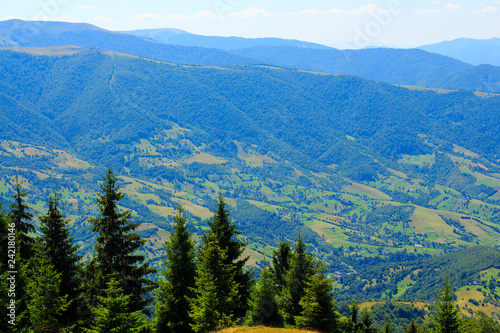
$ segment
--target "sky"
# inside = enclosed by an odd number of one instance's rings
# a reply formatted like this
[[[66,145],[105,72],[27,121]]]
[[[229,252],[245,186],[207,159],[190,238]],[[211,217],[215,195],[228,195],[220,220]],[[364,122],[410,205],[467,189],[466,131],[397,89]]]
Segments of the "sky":
[[[309,41],[342,48],[360,48],[376,45],[403,47],[412,47],[465,37],[481,39],[500,37],[500,0],[348,0],[213,0],[144,0],[136,1],[120,0],[0,0],[0,21],[15,18],[27,20],[46,20],[90,23],[106,29],[118,31],[157,28],[175,28],[202,35],[257,37],[276,37]]]

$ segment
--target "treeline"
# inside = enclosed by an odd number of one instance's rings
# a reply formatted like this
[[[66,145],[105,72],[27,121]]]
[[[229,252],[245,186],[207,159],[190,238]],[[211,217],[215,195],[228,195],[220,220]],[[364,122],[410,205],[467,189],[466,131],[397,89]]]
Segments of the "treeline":
[[[269,263],[265,263],[258,279],[245,266],[249,258],[242,256],[246,245],[238,239],[240,233],[231,219],[223,199],[220,194],[215,213],[197,245],[180,206],[175,217],[169,239],[164,244],[166,256],[159,278],[139,252],[144,243],[137,231],[139,224],[131,221],[131,211],[121,211],[118,204],[124,197],[113,171],[109,169],[103,180],[97,199],[100,217],[90,218],[91,230],[97,234],[92,257],[86,260],[80,256],[69,229],[68,223],[60,209],[60,199],[56,192],[48,199],[47,212],[40,217],[40,231],[36,232],[21,184],[16,182],[14,200],[7,214],[0,208],[1,263],[0,267],[1,283],[0,301],[4,314],[0,324],[0,332],[85,332],[89,333],[120,332],[209,332],[237,325],[262,325],[276,327],[296,327],[328,332],[395,332],[391,318],[387,317],[383,328],[377,328],[372,315],[366,308],[362,311],[356,302],[351,303],[349,316],[343,318],[337,310],[332,282],[322,264],[309,253],[300,233],[293,247],[288,241],[280,242]],[[414,321],[407,324],[405,330],[411,332],[500,332],[500,326],[482,313],[476,325],[459,319],[450,282],[446,280],[432,320],[418,324]]]

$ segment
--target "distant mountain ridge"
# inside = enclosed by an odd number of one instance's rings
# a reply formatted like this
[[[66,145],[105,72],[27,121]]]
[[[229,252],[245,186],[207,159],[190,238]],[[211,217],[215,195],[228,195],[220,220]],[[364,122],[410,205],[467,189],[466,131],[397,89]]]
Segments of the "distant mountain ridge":
[[[190,33],[182,30],[176,29],[165,28],[163,29],[146,29],[127,31],[122,32],[137,36],[149,38],[162,43],[186,46],[196,46],[220,49],[227,51],[248,48],[261,45],[288,46],[318,49],[331,49],[330,47],[319,44],[291,39],[271,38],[247,38],[231,36],[230,37],[214,36],[207,36]]]
[[[399,85],[414,85],[432,88],[445,88],[463,90],[480,90],[490,93],[499,93],[497,78],[498,68],[484,68],[477,70],[473,66],[452,58],[416,49],[391,49],[381,48],[357,50],[339,50],[298,41],[292,41],[276,39],[248,39],[217,37],[207,39],[203,36],[194,35],[176,30],[152,30],[157,33],[172,36],[189,36],[194,44],[209,41],[209,45],[239,43],[283,43],[288,45],[258,45],[250,48],[229,51],[199,46],[186,46],[167,44],[150,39],[129,34],[110,31],[88,24],[57,22],[33,22],[17,20],[0,21],[0,46],[21,47],[47,47],[72,45],[83,48],[90,48],[106,50],[178,64],[228,67],[236,65],[256,63],[274,65],[294,69],[339,74],[356,75],[367,79]]]
[[[482,39],[459,38],[451,41],[446,41],[434,44],[420,46],[419,49],[451,57],[473,65],[477,65],[488,64],[496,66],[500,66],[500,38]]]
[[[190,47],[170,45],[131,35],[111,31],[99,28],[90,24],[80,23],[54,22],[37,22],[17,20],[0,21],[0,46],[41,47],[72,45],[85,48],[96,48],[124,53],[147,58],[182,64],[217,66],[224,66],[252,62],[253,60],[244,58],[221,50],[198,47]]]

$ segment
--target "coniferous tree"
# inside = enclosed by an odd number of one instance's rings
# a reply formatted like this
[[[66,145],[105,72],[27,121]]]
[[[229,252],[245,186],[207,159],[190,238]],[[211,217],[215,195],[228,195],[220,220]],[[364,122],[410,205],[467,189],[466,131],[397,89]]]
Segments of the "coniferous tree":
[[[63,332],[63,325],[59,322],[58,318],[68,307],[67,295],[61,297],[61,292],[60,288],[61,282],[61,273],[55,269],[46,250],[41,242],[38,242],[33,245],[33,255],[28,264],[23,265],[23,270],[27,276],[26,297],[29,327],[33,332]]]
[[[152,301],[144,299],[144,294],[156,288],[156,283],[145,276],[157,271],[149,267],[149,263],[144,263],[144,256],[135,253],[144,243],[139,234],[133,233],[140,224],[131,222],[131,211],[121,212],[118,208],[118,203],[125,195],[119,191],[118,179],[110,168],[104,177],[104,182],[101,186],[102,194],[97,195],[98,205],[101,217],[89,219],[92,224],[91,230],[98,233],[95,245],[95,254],[91,261],[86,268],[85,276],[86,290],[91,303],[102,290],[106,289],[111,278],[115,278],[119,282],[124,294],[130,296],[129,305],[131,311],[148,311],[144,308]]]
[[[61,282],[60,289],[64,294],[68,296],[68,300],[71,304],[66,311],[61,314],[59,318],[60,323],[66,326],[70,326],[75,325],[78,319],[78,307],[81,300],[81,291],[79,278],[81,269],[79,262],[81,258],[77,253],[77,248],[73,243],[74,238],[70,236],[70,232],[68,224],[58,206],[59,200],[56,192],[48,201],[48,210],[46,214],[40,217],[41,224],[40,229],[42,236],[41,240],[46,254],[50,259],[55,271],[61,274]]]
[[[252,290],[249,304],[249,308],[246,321],[248,325],[262,325],[270,327],[281,327],[283,324],[283,319],[279,309],[277,298],[277,293],[272,275],[272,273],[267,265],[261,270],[261,276],[253,290]]]
[[[332,291],[332,284],[331,280],[327,278],[325,273],[321,267],[319,267],[318,272],[311,277],[307,283],[304,296],[301,299],[299,303],[302,308],[301,315],[295,318],[297,325],[301,328],[313,329],[322,332],[339,332],[339,316],[335,308],[335,304],[334,295]]]
[[[360,325],[360,329],[359,331],[363,333],[375,333],[378,331],[376,327],[374,327],[374,323],[373,318],[370,312],[366,307],[365,310],[362,312]]]
[[[8,285],[7,280],[8,276],[7,272],[9,256],[8,255],[8,227],[9,221],[4,211],[2,202],[0,202],[0,280],[0,304],[4,305],[0,314],[4,319],[0,321],[0,332],[8,332],[9,327],[7,322],[9,318],[7,315],[10,311],[6,306],[10,304],[10,300],[8,297]],[[15,256],[11,258],[15,259]]]
[[[115,279],[111,278],[108,283],[107,287],[104,291],[104,296],[97,296],[97,306],[89,306],[94,315],[94,319],[90,328],[84,329],[85,333],[103,333],[107,332],[114,333],[144,333],[151,332],[150,325],[141,310],[134,311],[130,311],[131,295],[124,294],[119,282]]]
[[[271,271],[274,281],[280,293],[281,293],[285,285],[286,278],[289,268],[290,260],[292,253],[289,242],[284,241],[279,243],[277,251],[273,251]]]
[[[358,322],[358,316],[360,307],[359,306],[356,301],[352,301],[351,305],[350,306],[350,317],[347,322],[345,327],[344,330],[349,333],[356,333],[360,332],[361,327],[361,323]]]
[[[14,223],[15,228],[16,258],[16,268],[18,272],[16,282],[16,301],[17,312],[16,321],[18,327],[27,327],[28,323],[28,315],[26,303],[26,287],[28,283],[26,273],[22,268],[28,264],[30,258],[32,257],[34,240],[31,234],[35,231],[34,225],[32,223],[33,215],[28,212],[30,208],[25,203],[25,196],[28,194],[22,188],[20,183],[16,177],[15,191],[14,198],[15,202],[10,206],[9,217],[11,223]]]
[[[235,265],[235,281],[238,285],[239,303],[236,310],[235,317],[243,318],[246,314],[248,302],[250,295],[252,279],[252,272],[245,269],[245,265],[250,257],[241,258],[244,251],[245,243],[238,240],[237,236],[241,234],[236,228],[236,224],[232,222],[229,216],[229,212],[223,199],[222,194],[219,194],[217,208],[212,220],[208,222],[210,228],[204,237],[215,237],[220,248],[226,251],[225,265]]]
[[[186,224],[187,218],[182,216],[183,210],[180,206],[178,212],[174,219],[174,231],[171,231],[169,239],[165,243],[166,258],[164,262],[165,269],[161,272],[165,280],[159,282],[159,286],[156,307],[155,330],[157,333],[164,332],[171,332],[186,333],[191,331],[191,322],[189,300],[193,296],[193,291],[195,275],[195,262],[194,243],[190,232]]]
[[[454,302],[455,295],[453,292],[453,288],[448,277],[445,277],[443,281],[444,285],[439,292],[439,299],[436,305],[436,312],[433,316],[433,322],[436,328],[438,333],[456,333],[460,332],[460,328],[459,309],[457,309],[455,301]]]
[[[226,264],[227,260],[226,250],[222,249],[213,235],[209,237],[204,237],[202,246],[198,255],[195,280],[194,296],[190,300],[191,311],[190,314],[193,322],[191,326],[195,332],[206,332],[225,327],[233,326],[236,318],[235,313],[240,303],[238,291],[238,285],[235,281],[235,266]]]
[[[310,254],[306,252],[306,247],[302,240],[300,233],[299,235],[290,262],[290,267],[286,276],[285,285],[281,298],[283,313],[286,324],[293,327],[295,324],[295,317],[300,316],[303,310],[300,301],[305,294],[305,291],[307,284],[315,273],[314,260]]]
[[[33,220],[33,215],[28,212],[30,208],[25,204],[24,199],[28,192],[23,191],[20,182],[16,179],[14,198],[16,202],[11,205],[9,214],[10,220],[14,222],[16,231],[16,241],[18,246],[16,253],[19,255],[19,259],[23,262],[27,262],[31,257],[31,248],[34,243],[34,240],[30,234],[35,232],[35,228],[31,221]]]
[[[385,318],[385,320],[383,332],[386,333],[392,333],[393,331],[393,329],[392,324],[388,315],[386,313]]]
[[[408,325],[406,329],[406,333],[417,333],[417,325],[414,319],[412,319],[410,323]]]

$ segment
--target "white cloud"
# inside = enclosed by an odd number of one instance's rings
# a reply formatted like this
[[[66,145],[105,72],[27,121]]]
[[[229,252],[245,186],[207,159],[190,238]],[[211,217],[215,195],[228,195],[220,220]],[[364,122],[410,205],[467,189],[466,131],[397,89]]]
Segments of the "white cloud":
[[[495,7],[489,7],[491,6],[487,7],[486,7],[481,10],[481,13],[495,13],[499,11],[499,8]]]
[[[94,6],[85,5],[81,5],[76,9],[81,10],[91,10],[95,8]]]
[[[207,18],[210,19],[214,19],[220,17],[214,11],[208,10],[206,11],[200,12],[193,14],[195,15],[190,16],[190,18],[197,19],[203,19]]]
[[[345,14],[349,13],[349,12],[345,10],[338,9],[332,8],[334,9],[327,10],[309,9],[305,9],[299,12],[292,12],[285,15],[286,16],[317,16],[336,15]]]
[[[462,9],[462,6],[458,4],[456,4],[448,3],[443,9],[447,11],[458,11]]]
[[[159,20],[164,19],[167,17],[165,16],[160,14],[154,13],[148,13],[144,14],[135,14],[131,16],[132,20]]]
[[[356,9],[349,11],[349,14],[354,15],[360,15],[373,14],[376,12],[387,12],[387,10],[381,7],[371,4],[364,6],[357,9]]]
[[[249,8],[240,12],[230,13],[225,15],[225,17],[232,18],[256,18],[262,16],[270,16],[274,15],[260,8],[255,7],[253,8]]]

